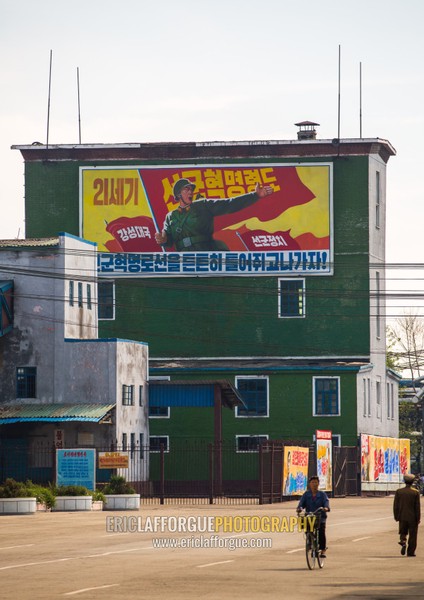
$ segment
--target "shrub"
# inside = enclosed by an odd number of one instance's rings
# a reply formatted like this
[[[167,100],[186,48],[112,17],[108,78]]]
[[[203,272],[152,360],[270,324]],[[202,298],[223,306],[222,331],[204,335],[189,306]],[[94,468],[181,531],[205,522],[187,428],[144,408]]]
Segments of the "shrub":
[[[56,487],[56,496],[84,496],[91,495],[89,491],[86,487],[79,485],[65,485]]]
[[[41,485],[35,484],[28,480],[27,486],[31,491],[31,496],[35,496],[38,502],[44,504],[46,508],[50,509],[54,507],[56,503],[56,496],[53,486],[45,487]]]
[[[103,493],[106,495],[113,495],[132,494],[136,493],[134,488],[129,484],[128,484],[123,476],[116,475],[112,475],[109,482],[103,489]]]
[[[0,487],[0,498],[13,498],[32,497],[31,489],[27,485],[27,484],[22,482],[18,482],[12,478],[7,478],[4,483]]]
[[[98,490],[96,490],[92,492],[91,493],[93,501],[101,501],[105,502],[105,495],[102,491]]]

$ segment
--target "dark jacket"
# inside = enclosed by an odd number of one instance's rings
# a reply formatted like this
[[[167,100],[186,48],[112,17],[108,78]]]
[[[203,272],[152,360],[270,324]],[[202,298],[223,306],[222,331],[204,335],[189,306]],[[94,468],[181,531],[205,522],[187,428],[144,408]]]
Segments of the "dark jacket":
[[[401,488],[396,491],[394,500],[393,509],[394,517],[395,521],[407,522],[413,525],[417,525],[420,521],[420,493],[409,485],[407,485],[403,488]]]
[[[315,496],[313,496],[311,491],[307,490],[303,495],[300,500],[297,509],[304,509],[308,512],[315,512],[319,508],[326,508],[330,511],[329,501],[328,497],[324,491],[318,490]],[[321,520],[324,521],[327,519],[327,513],[323,511],[321,514]]]

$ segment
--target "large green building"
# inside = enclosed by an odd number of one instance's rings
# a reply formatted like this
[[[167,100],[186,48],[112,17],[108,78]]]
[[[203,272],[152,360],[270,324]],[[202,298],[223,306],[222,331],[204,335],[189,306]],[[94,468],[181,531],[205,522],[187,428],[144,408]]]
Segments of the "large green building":
[[[360,433],[398,437],[398,377],[386,369],[385,308],[385,254],[386,166],[395,151],[388,141],[377,139],[317,140],[315,124],[302,122],[297,140],[281,141],[116,144],[106,145],[39,145],[17,146],[25,161],[26,237],[46,237],[64,231],[99,243],[99,332],[101,337],[143,340],[149,344],[151,389],[150,428],[152,448],[162,443],[169,452],[185,441],[221,439],[234,445],[236,452],[255,452],[261,439],[313,441],[316,430],[330,430],[337,445],[356,445]],[[189,232],[178,245],[162,247],[154,241],[155,232],[161,231],[167,213],[179,209],[173,186],[182,178],[195,186],[195,202],[205,202],[205,210],[212,211],[205,198],[220,201],[270,186],[274,192],[265,198],[254,197],[253,205],[212,218],[214,246],[199,250],[189,247],[197,233]],[[217,429],[213,406],[200,387],[197,401],[169,401],[153,378],[183,383],[227,381],[238,389],[245,404],[222,412],[222,427]]]

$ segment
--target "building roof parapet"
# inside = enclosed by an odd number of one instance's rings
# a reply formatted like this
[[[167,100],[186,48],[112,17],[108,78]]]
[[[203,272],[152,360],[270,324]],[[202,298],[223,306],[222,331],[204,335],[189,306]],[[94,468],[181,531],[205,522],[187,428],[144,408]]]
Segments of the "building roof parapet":
[[[104,144],[67,144],[45,145],[37,143],[29,145],[13,145],[12,148],[20,151],[26,161],[101,160],[176,160],[198,158],[208,159],[237,158],[278,158],[333,157],[371,155],[379,155],[385,162],[397,153],[389,141],[378,138],[353,138],[335,139],[279,140],[217,141],[179,142],[155,142]]]

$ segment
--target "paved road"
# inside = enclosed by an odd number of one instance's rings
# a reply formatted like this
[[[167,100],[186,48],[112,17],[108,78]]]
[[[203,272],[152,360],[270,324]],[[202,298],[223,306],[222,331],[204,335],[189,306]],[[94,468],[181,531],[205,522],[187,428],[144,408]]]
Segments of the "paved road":
[[[4,600],[68,599],[95,600],[136,599],[237,599],[287,598],[323,600],[337,599],[424,598],[424,538],[420,537],[416,558],[401,557],[396,527],[392,517],[392,497],[379,498],[350,498],[333,500],[328,523],[328,557],[323,570],[309,571],[306,566],[302,532],[219,532],[214,544],[248,544],[255,547],[236,548],[155,548],[154,543],[165,544],[164,540],[173,539],[172,543],[199,544],[215,536],[213,532],[190,531],[182,532],[164,531],[112,532],[106,530],[121,529],[125,526],[141,530],[155,525],[155,517],[166,517],[171,530],[176,522],[171,517],[186,517],[186,527],[194,516],[196,528],[207,527],[204,517],[231,517],[230,524],[237,529],[241,521],[235,517],[249,517],[249,526],[267,523],[271,518],[283,528],[294,514],[295,502],[278,505],[236,505],[232,506],[160,505],[143,506],[139,512],[46,513],[24,516],[0,516],[0,597]],[[269,538],[273,547],[257,547],[266,545]],[[126,523],[117,517],[131,517]]]

